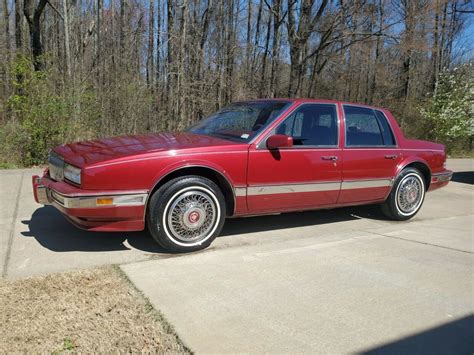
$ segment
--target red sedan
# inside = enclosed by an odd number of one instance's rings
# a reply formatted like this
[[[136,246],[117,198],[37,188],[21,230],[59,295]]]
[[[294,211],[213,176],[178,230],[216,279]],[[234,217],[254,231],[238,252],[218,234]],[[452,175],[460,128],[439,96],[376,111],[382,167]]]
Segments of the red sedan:
[[[54,205],[67,219],[80,228],[96,231],[139,231],[147,226],[152,236],[162,247],[174,251],[192,251],[207,247],[219,235],[226,217],[232,217],[378,203],[387,217],[396,220],[411,219],[421,208],[426,192],[445,186],[453,174],[445,168],[446,156],[444,145],[405,138],[390,112],[384,109],[350,103],[322,100],[276,99],[239,102],[226,107],[183,132],[117,137],[62,145],[53,149],[49,157],[49,166],[42,177],[33,176],[34,197],[38,203]]]

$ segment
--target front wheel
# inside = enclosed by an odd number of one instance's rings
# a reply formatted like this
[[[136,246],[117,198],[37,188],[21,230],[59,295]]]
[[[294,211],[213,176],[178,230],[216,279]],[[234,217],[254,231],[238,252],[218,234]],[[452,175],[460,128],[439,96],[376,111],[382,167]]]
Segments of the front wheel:
[[[426,191],[424,178],[420,171],[414,168],[405,168],[398,176],[395,180],[392,190],[388,198],[381,206],[382,212],[388,217],[395,220],[408,220],[417,214],[423,203]]]
[[[208,247],[219,234],[223,226],[226,214],[224,197],[218,186],[213,182],[205,178],[197,176],[187,176],[174,179],[165,184],[153,194],[150,200],[147,215],[148,228],[152,236],[163,248],[175,252],[186,252],[199,250]]]

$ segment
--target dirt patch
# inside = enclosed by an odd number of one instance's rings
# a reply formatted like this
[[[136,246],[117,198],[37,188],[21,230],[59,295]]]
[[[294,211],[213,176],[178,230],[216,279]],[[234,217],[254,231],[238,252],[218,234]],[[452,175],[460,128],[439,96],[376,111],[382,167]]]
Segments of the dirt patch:
[[[23,351],[39,353],[60,351],[95,352],[109,352],[114,349],[123,352],[189,352],[177,337],[172,328],[138,291],[128,281],[118,268],[108,267],[91,270],[77,271],[15,281],[0,280],[0,353]]]

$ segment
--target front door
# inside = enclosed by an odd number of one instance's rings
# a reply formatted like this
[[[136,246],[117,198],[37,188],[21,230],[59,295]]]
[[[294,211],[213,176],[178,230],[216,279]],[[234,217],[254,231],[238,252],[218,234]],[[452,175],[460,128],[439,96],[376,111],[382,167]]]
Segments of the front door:
[[[336,104],[303,104],[295,109],[284,121],[279,124],[272,134],[284,134],[293,137],[294,147],[272,150],[266,148],[265,141],[261,142],[261,146],[251,147],[249,153],[247,201],[249,212],[254,213],[273,211],[286,211],[313,208],[336,204],[339,195],[342,175],[342,154],[339,144],[339,130],[337,108]]]
[[[395,173],[397,164],[401,161],[401,152],[389,123],[384,114],[380,111],[365,107],[350,105],[342,105],[344,114],[345,136],[345,143],[342,156],[344,160],[343,177],[341,192],[338,203],[345,204],[360,203],[385,199],[391,189],[392,179]]]

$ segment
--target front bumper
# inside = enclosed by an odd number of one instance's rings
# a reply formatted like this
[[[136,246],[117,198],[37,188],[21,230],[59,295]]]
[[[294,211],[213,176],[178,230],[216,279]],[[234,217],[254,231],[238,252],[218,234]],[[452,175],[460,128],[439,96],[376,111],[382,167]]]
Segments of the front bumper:
[[[79,228],[96,231],[138,231],[144,229],[144,219],[145,207],[148,195],[148,191],[144,190],[122,191],[105,191],[84,190],[66,183],[50,179],[47,173],[42,178],[36,175],[32,177],[33,193],[36,202],[45,205],[52,205],[60,211],[68,220]]]

